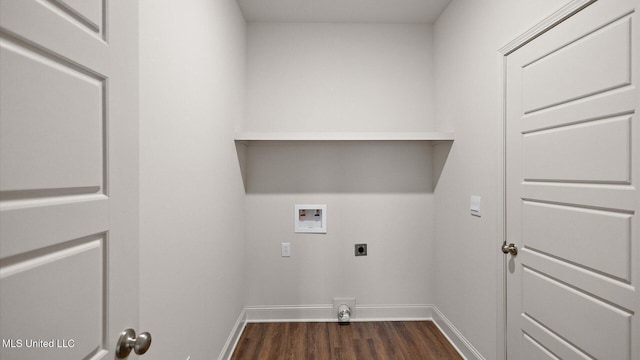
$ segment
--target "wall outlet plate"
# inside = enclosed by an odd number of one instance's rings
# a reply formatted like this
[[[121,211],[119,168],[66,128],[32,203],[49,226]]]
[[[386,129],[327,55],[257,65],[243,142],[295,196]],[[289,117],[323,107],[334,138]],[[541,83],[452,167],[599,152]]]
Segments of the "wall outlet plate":
[[[355,256],[367,256],[367,245],[366,243],[362,243],[360,244],[355,244],[354,248]]]

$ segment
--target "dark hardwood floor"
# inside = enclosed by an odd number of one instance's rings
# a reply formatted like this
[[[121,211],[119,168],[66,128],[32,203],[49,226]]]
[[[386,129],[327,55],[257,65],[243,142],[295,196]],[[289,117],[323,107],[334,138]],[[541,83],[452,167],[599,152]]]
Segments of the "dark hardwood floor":
[[[293,360],[329,359],[342,360],[381,360],[462,359],[453,347],[431,321],[388,321],[384,322],[353,322],[347,325],[334,323],[250,323],[246,325],[231,360],[255,360],[259,359],[272,360],[288,359]]]

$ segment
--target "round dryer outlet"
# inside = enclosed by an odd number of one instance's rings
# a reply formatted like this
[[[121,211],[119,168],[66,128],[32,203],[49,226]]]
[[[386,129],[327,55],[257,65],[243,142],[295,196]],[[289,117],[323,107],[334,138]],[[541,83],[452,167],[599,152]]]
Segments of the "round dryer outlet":
[[[366,243],[362,243],[360,244],[355,244],[355,256],[366,256],[367,254],[367,245]]]

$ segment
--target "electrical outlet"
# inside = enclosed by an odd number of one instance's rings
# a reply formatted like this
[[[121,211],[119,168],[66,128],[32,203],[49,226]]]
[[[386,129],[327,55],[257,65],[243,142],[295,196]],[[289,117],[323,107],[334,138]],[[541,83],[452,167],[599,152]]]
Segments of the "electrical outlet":
[[[355,252],[355,256],[367,256],[367,245],[366,243],[363,243],[359,244],[355,244],[354,250]]]
[[[290,257],[291,255],[291,243],[281,243],[281,257]]]

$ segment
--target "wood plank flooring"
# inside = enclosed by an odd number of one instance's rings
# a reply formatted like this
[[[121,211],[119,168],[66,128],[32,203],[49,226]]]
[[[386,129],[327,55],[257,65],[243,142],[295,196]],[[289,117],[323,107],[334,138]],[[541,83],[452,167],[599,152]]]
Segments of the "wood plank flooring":
[[[335,323],[251,323],[246,325],[231,359],[236,360],[312,360],[420,360],[463,359],[431,321],[387,321],[385,322],[353,322],[347,325]]]

